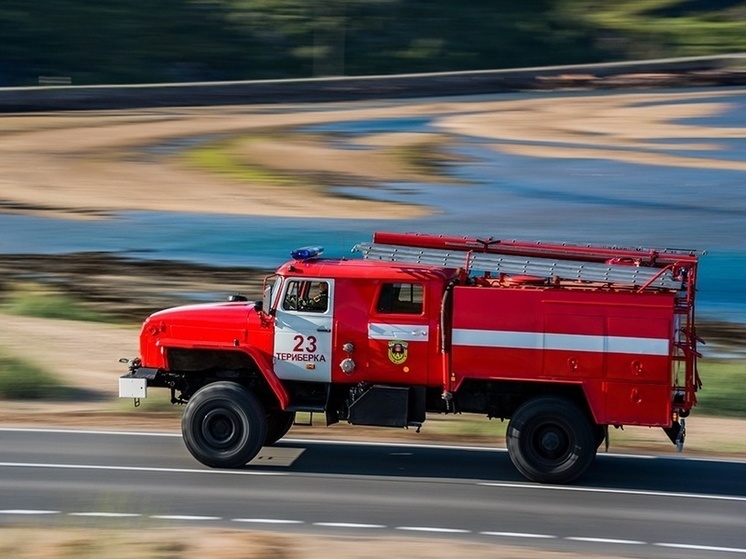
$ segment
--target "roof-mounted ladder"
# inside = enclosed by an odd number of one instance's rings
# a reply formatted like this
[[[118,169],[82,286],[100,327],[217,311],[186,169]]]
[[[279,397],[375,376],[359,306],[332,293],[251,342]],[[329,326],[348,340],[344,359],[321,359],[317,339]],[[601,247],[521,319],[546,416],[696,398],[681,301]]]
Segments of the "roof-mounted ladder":
[[[654,288],[676,290],[685,288],[685,277],[674,277],[674,267],[654,267],[546,258],[509,254],[498,254],[493,247],[490,253],[460,250],[450,250],[363,242],[354,246],[353,251],[361,252],[365,259],[454,268],[464,268],[468,273],[479,272],[489,272],[493,274],[525,275],[574,281],[598,282],[642,288]]]

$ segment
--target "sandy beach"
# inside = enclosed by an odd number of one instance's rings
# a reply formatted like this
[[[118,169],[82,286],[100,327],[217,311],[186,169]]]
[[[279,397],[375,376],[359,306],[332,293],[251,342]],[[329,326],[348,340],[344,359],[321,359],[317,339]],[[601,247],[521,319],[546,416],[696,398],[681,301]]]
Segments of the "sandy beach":
[[[541,95],[502,101],[465,100],[431,103],[400,101],[379,102],[374,107],[353,103],[325,105],[223,107],[16,115],[3,116],[0,149],[0,211],[44,214],[84,219],[127,210],[147,210],[294,217],[406,219],[430,214],[431,208],[338,195],[333,190],[336,185],[379,185],[400,180],[453,184],[453,178],[438,172],[438,164],[447,164],[448,154],[440,147],[459,142],[459,137],[478,138],[495,151],[532,156],[598,158],[646,164],[738,170],[746,170],[746,162],[718,158],[716,139],[746,137],[746,128],[690,125],[683,119],[720,115],[729,108],[728,98],[735,90],[691,91],[678,93],[578,94],[557,99]],[[342,137],[310,132],[305,127],[332,122],[353,122],[431,116],[429,130],[358,134]],[[195,145],[214,149],[223,162],[202,163],[188,154]],[[416,157],[433,159],[434,165],[416,161]],[[693,156],[692,149],[709,154]]]

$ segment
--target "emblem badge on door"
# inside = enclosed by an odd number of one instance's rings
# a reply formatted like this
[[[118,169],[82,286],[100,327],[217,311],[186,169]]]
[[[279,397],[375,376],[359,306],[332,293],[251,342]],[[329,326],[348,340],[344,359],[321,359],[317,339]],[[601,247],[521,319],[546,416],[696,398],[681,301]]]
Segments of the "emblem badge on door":
[[[391,362],[397,365],[403,364],[407,360],[408,354],[408,342],[395,340],[388,342],[388,356]]]

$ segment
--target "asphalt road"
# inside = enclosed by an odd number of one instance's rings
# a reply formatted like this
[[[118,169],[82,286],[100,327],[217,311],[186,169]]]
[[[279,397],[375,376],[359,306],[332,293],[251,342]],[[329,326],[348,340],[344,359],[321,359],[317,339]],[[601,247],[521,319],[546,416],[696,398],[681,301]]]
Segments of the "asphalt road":
[[[163,525],[208,526],[377,537],[410,535],[500,543],[554,550],[640,557],[746,557],[746,462],[667,457],[600,455],[590,472],[573,486],[544,486],[526,482],[517,474],[504,451],[481,448],[334,442],[290,439],[264,451],[243,470],[209,470],[191,458],[178,435],[84,431],[0,429],[0,526],[26,522],[71,525]]]

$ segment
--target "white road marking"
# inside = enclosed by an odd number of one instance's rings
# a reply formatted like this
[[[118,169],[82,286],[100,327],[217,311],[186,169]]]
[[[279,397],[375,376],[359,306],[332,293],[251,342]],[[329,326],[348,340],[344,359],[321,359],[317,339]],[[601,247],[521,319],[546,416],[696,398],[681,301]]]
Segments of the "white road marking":
[[[355,529],[359,528],[374,529],[385,528],[388,526],[376,524],[353,523],[341,522],[315,522],[311,524],[315,526],[326,527],[349,528]]]
[[[291,475],[287,472],[274,472],[250,470],[167,468],[136,466],[118,466],[75,464],[34,463],[14,462],[0,462],[0,467],[9,467],[83,470],[116,471],[197,474],[252,476],[284,476]],[[489,482],[481,482],[477,485],[492,487],[563,491],[608,494],[681,498],[719,501],[746,502],[746,497],[721,495],[668,492],[595,488],[591,487],[563,486],[532,484]]]
[[[689,544],[667,543],[653,543],[652,545],[661,547],[690,550],[703,551],[723,552],[732,553],[746,554],[746,548],[737,548],[714,546],[710,546]]]
[[[635,540],[616,539],[610,538],[586,537],[565,537],[566,540],[583,542],[596,543],[621,544],[624,545],[646,545],[646,542]]]
[[[477,484],[483,486],[506,488],[549,490],[588,493],[631,495],[640,496],[671,497],[677,498],[698,499],[721,501],[727,501],[746,502],[746,497],[722,495],[671,492],[641,490],[612,489],[588,487],[566,486],[515,483],[486,482],[481,482]]]
[[[91,517],[114,518],[129,518],[140,517],[143,515],[136,513],[127,513],[105,512],[73,512],[68,514],[68,516],[85,517]]]
[[[252,518],[234,518],[230,520],[233,522],[246,523],[269,524],[276,524],[280,525],[287,524],[304,524],[304,521],[300,520],[280,519],[274,519]]]
[[[173,473],[204,474],[239,475],[262,476],[282,476],[289,474],[282,472],[274,472],[246,470],[204,469],[170,468],[127,466],[90,465],[82,464],[60,464],[30,463],[0,462],[0,467],[44,468],[51,469],[96,470],[121,471],[148,472]]]
[[[413,441],[412,443],[343,440],[338,440],[333,438],[325,439],[312,439],[282,438],[281,443],[300,444],[330,444],[342,446],[394,447],[405,448],[416,448],[462,450],[503,453],[507,452],[507,448],[500,448],[485,446],[470,446],[429,443],[418,443]],[[150,432],[112,431],[88,429],[89,430],[71,429],[34,428],[22,428],[0,427],[0,432],[17,432],[40,433],[67,434],[111,435],[124,436],[165,437],[182,438],[182,433]]]
[[[151,432],[119,431],[95,430],[89,429],[64,429],[42,428],[22,428],[0,427],[0,432],[21,432],[44,433],[77,434],[108,435],[131,436],[173,437],[181,438],[183,436],[179,433]]]
[[[283,438],[280,443],[301,444],[329,444],[340,446],[393,447],[415,449],[435,449],[456,450],[503,453],[507,452],[506,448],[483,446],[453,445],[433,443],[403,442],[393,442],[339,440],[331,437],[326,439]],[[109,435],[182,438],[181,433],[153,432],[113,431],[89,429],[85,430],[67,429],[0,427],[0,432],[23,432],[73,434]],[[602,459],[606,457],[644,459],[683,460],[695,462],[706,462],[746,464],[746,460],[738,458],[713,458],[689,456],[682,456],[631,454],[609,452],[597,455]]]
[[[501,537],[526,538],[549,539],[557,539],[557,536],[553,535],[545,534],[525,533],[515,532],[504,532],[488,531],[479,532],[480,535],[496,536]]]
[[[437,527],[415,526],[401,526],[393,528],[397,530],[408,531],[427,532],[436,533],[461,533],[466,534],[471,532],[470,530],[450,528]]]
[[[0,514],[17,515],[48,515],[61,514],[61,511],[45,510],[40,510],[18,509],[8,509],[4,510],[0,510]]]
[[[741,548],[665,542],[651,543],[637,540],[576,536],[562,538],[562,539],[577,542],[628,545],[649,545],[668,548],[698,551],[746,554],[746,548]],[[414,526],[399,526],[392,529],[403,531],[450,534],[471,534],[472,530],[442,527]],[[557,535],[532,533],[497,531],[480,531],[479,535],[513,538],[536,539],[560,539]],[[231,518],[231,522],[254,524],[285,525],[295,525],[306,524],[303,520],[256,518]],[[333,528],[368,529],[386,529],[387,525],[343,522],[312,522],[311,525],[320,527]],[[195,515],[165,515],[149,515],[151,519],[179,521],[221,521],[224,517],[217,516]],[[66,513],[71,517],[132,518],[144,516],[138,513],[126,513],[91,511]],[[0,514],[9,515],[53,515],[62,514],[61,511],[51,510],[25,509],[0,509]]]
[[[199,521],[205,521],[222,520],[222,517],[216,516],[185,515],[152,515],[148,518],[164,520],[168,520]]]

